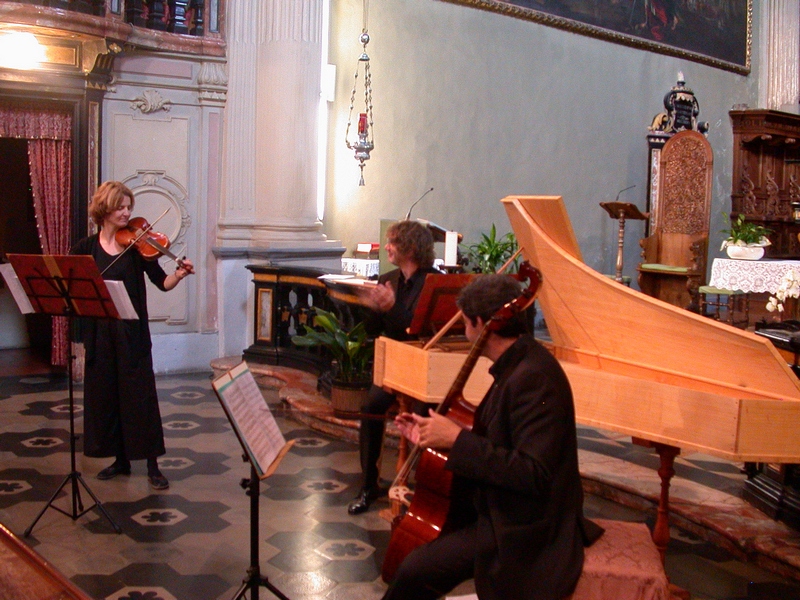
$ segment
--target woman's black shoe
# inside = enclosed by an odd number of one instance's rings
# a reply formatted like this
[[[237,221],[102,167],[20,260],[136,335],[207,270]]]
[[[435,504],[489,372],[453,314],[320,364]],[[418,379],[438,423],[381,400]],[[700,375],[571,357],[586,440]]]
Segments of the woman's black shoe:
[[[100,480],[106,480],[111,479],[119,475],[130,475],[131,471],[130,464],[126,465],[121,464],[115,461],[112,465],[101,470],[96,477]]]
[[[155,490],[164,490],[170,487],[167,479],[160,473],[152,475],[148,475],[148,481],[151,488]]]

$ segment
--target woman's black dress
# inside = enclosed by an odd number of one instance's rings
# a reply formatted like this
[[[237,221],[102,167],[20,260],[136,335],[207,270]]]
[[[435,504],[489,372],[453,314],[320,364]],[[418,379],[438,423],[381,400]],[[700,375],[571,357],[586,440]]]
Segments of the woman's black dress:
[[[84,382],[84,455],[91,457],[125,456],[129,460],[152,458],[165,454],[163,433],[152,362],[150,333],[148,323],[145,275],[162,291],[166,274],[157,261],[146,261],[134,250],[129,250],[102,275],[105,280],[122,280],[140,320],[92,319],[79,319],[78,334],[79,340],[84,342],[86,355]],[[93,256],[101,272],[116,258],[106,253],[99,242],[98,235],[78,241],[71,254],[87,254]]]

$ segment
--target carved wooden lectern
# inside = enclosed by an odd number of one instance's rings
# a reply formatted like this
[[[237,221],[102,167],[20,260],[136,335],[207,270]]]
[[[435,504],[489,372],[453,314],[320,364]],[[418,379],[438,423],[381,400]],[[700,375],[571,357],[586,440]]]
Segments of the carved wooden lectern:
[[[619,226],[618,233],[618,250],[617,254],[615,280],[622,283],[623,279],[622,273],[623,269],[624,231],[626,220],[645,220],[649,218],[649,212],[642,213],[633,203],[613,202],[603,202],[599,203],[602,208],[604,208],[611,218],[618,219]]]

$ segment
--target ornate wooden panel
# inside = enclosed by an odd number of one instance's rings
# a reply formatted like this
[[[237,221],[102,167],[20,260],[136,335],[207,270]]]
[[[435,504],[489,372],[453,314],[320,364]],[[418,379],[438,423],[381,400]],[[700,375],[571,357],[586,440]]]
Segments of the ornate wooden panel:
[[[779,111],[758,109],[730,111],[734,137],[734,158],[732,184],[732,202],[731,219],[743,212],[747,220],[759,222],[774,232],[769,236],[772,243],[766,250],[766,256],[783,258],[800,256],[800,244],[797,238],[800,228],[792,219],[791,203],[800,201],[800,116]]]

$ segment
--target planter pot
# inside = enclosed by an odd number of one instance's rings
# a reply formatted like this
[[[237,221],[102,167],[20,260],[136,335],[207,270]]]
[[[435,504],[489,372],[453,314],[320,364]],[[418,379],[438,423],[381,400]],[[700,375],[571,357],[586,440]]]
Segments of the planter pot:
[[[726,247],[726,251],[729,257],[733,259],[752,260],[758,260],[763,257],[765,251],[763,246],[742,246],[730,245]]]
[[[357,413],[361,411],[362,405],[366,402],[371,384],[370,382],[357,382],[353,383],[334,381],[331,384],[331,403],[335,413]]]

